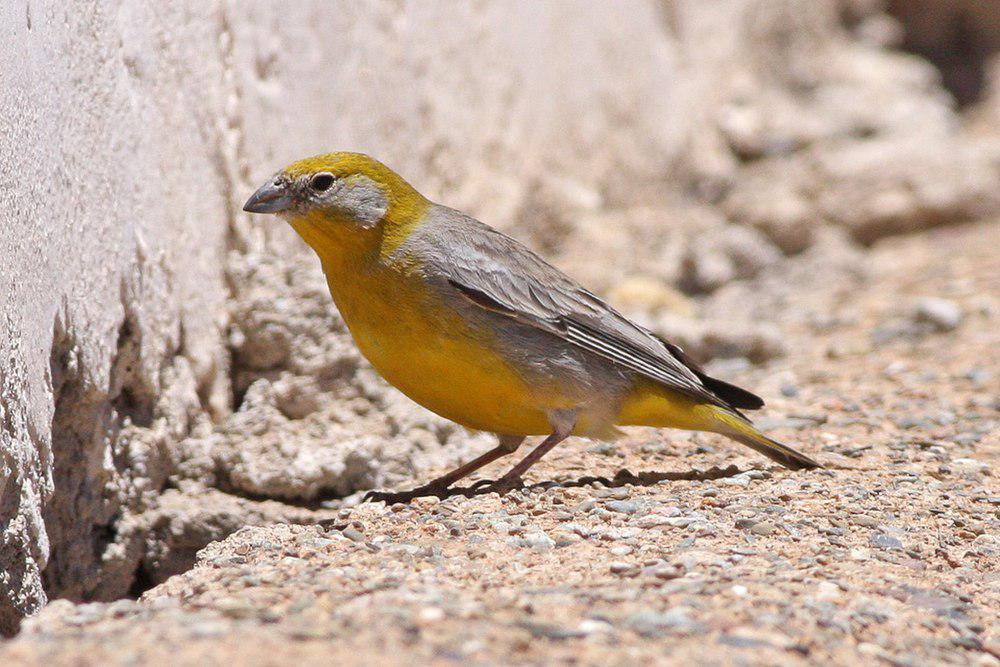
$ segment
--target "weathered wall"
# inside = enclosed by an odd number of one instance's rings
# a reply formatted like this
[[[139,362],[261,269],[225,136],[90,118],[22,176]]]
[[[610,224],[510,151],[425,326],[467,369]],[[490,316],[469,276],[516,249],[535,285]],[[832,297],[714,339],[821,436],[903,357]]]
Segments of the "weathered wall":
[[[76,590],[97,573],[101,551],[113,541],[114,523],[140,495],[156,491],[142,486],[156,477],[158,438],[132,444],[127,434],[132,424],[158,430],[155,402],[169,383],[194,412],[210,404],[222,409],[226,398],[216,390],[225,364],[220,331],[225,312],[221,264],[224,254],[226,197],[219,162],[222,65],[218,56],[218,17],[210,10],[144,8],[145,3],[9,2],[0,7],[0,301],[4,335],[0,341],[0,370],[2,459],[0,612],[6,616],[33,611],[43,599],[40,575],[44,568],[51,588]],[[183,432],[188,425],[175,421],[168,429]]]
[[[372,375],[351,346],[309,252],[281,225],[242,214],[239,204],[276,167],[306,154],[335,149],[365,150],[391,164],[429,195],[521,234],[600,290],[630,285],[640,308],[659,309],[668,285],[705,293],[809,246],[822,225],[842,227],[860,240],[972,215],[996,204],[996,151],[966,139],[929,64],[887,51],[876,27],[887,19],[869,5],[849,28],[841,24],[840,3],[786,0],[580,2],[229,2],[165,3],[10,1],[0,7],[0,348],[0,621],[8,630],[50,596],[107,600],[184,568],[197,547],[247,521],[309,520],[309,513],[260,499],[303,501],[404,479],[423,466],[459,459],[470,436],[410,404]],[[745,357],[768,356],[752,338],[722,345]]]

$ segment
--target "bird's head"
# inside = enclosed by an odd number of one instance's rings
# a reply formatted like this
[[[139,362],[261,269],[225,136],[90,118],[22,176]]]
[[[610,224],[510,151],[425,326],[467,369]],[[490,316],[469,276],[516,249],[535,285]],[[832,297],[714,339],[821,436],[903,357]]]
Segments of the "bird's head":
[[[361,153],[337,152],[304,159],[293,163],[276,173],[249,198],[243,208],[247,212],[275,214],[285,217],[312,246],[311,238],[406,225],[422,216],[430,203],[401,177],[379,161]]]

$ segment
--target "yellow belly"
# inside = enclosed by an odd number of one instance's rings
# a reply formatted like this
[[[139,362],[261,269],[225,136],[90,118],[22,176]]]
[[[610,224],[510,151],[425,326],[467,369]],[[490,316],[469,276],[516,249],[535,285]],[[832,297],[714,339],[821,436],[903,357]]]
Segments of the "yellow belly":
[[[511,435],[548,434],[551,430],[545,411],[560,403],[559,396],[547,396],[540,388],[532,387],[490,346],[484,332],[472,331],[457,315],[434,303],[420,286],[401,284],[391,276],[361,284],[343,282],[328,273],[331,292],[359,348],[377,371],[391,384],[425,408],[469,428]]]
[[[686,430],[711,430],[716,423],[714,407],[708,404],[700,403],[678,392],[671,391],[649,380],[638,378],[625,397],[615,423],[621,425],[651,426],[661,428],[674,428]]]

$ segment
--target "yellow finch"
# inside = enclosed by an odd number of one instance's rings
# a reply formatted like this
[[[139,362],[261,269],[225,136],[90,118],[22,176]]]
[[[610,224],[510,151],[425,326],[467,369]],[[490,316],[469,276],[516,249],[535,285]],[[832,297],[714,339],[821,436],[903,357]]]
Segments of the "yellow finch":
[[[709,376],[679,348],[632,322],[515,240],[461,212],[429,201],[388,167],[364,154],[341,152],[300,160],[280,171],[256,191],[243,207],[246,212],[280,214],[319,256],[334,301],[361,351],[385,379],[419,404],[468,428],[493,432],[501,438],[498,447],[423,486],[402,494],[373,494],[377,499],[404,500],[423,494],[439,494],[460,479],[496,459],[514,452],[528,435],[547,435],[542,443],[488,488],[502,493],[520,484],[524,471],[570,434],[602,439],[615,437],[618,425],[641,425],[716,432],[727,436],[794,470],[819,466],[815,461],[760,433],[740,411],[759,408],[764,401],[748,391]]]

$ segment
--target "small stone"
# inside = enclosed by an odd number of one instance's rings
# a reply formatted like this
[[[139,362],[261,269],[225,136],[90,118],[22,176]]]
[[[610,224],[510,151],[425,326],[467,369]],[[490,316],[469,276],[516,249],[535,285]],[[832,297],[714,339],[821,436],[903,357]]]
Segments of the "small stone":
[[[588,499],[581,502],[574,507],[570,510],[574,513],[584,513],[588,512],[593,509],[597,506],[597,501],[593,499]]]
[[[663,520],[663,524],[678,528],[685,528],[692,524],[695,520],[693,517],[668,517]]]
[[[816,599],[823,601],[830,601],[839,599],[841,596],[840,588],[834,583],[829,581],[820,581],[817,587]]]
[[[364,534],[358,530],[353,528],[348,528],[341,533],[346,537],[355,542],[364,542],[365,538]]]
[[[909,430],[911,429],[930,430],[934,428],[934,424],[929,418],[922,418],[912,415],[903,415],[895,420],[896,425],[901,429]]]
[[[417,616],[418,622],[422,625],[428,625],[439,622],[445,618],[445,612],[439,607],[430,606],[420,610]]]
[[[585,636],[582,630],[566,628],[554,625],[529,621],[518,622],[518,626],[530,632],[533,637],[557,640],[563,640],[577,638]]]
[[[573,533],[561,531],[553,534],[555,548],[561,548],[569,546],[581,541],[581,537]]]
[[[875,533],[870,536],[869,543],[873,546],[881,549],[890,550],[902,550],[903,546],[901,541],[895,537],[881,533]]]
[[[753,534],[763,536],[773,535],[777,530],[777,527],[773,524],[765,522],[759,522],[752,525],[749,531]]]
[[[751,478],[746,472],[729,477],[721,479],[716,483],[731,486],[735,486],[743,488],[747,488],[750,484]]]
[[[578,630],[582,633],[586,635],[611,632],[614,628],[611,624],[604,621],[593,619],[583,619],[578,626]]]
[[[616,512],[627,514],[633,514],[637,512],[639,508],[638,504],[633,501],[616,500],[605,503],[605,507],[609,510]]]
[[[626,619],[625,624],[639,634],[646,637],[654,637],[660,635],[669,630],[675,630],[692,634],[702,632],[703,628],[700,623],[690,618],[684,609],[674,609],[664,613],[659,613],[646,611],[634,614]]]
[[[621,561],[616,561],[609,564],[609,569],[612,574],[623,575],[632,575],[638,572],[637,566],[633,564]]]
[[[964,316],[961,306],[952,301],[934,297],[926,297],[919,301],[916,308],[915,319],[919,322],[926,322],[932,325],[939,331],[943,332],[953,330],[959,326]]]
[[[589,450],[592,452],[604,456],[613,456],[618,454],[618,449],[614,444],[605,442],[598,442]]]
[[[989,465],[984,462],[970,458],[956,458],[950,464],[955,475],[962,477],[976,477],[989,472]]]
[[[677,565],[665,565],[654,568],[652,572],[653,576],[662,580],[670,580],[678,578],[684,575],[684,569]]]
[[[978,387],[986,385],[992,378],[992,373],[986,368],[977,367],[968,371],[966,378],[974,385]]]
[[[533,550],[540,553],[549,551],[556,547],[556,542],[542,531],[537,531],[528,533],[524,536],[525,543]]]
[[[650,529],[658,526],[669,525],[670,518],[668,517],[657,514],[651,514],[640,518],[633,524],[642,529]]]

